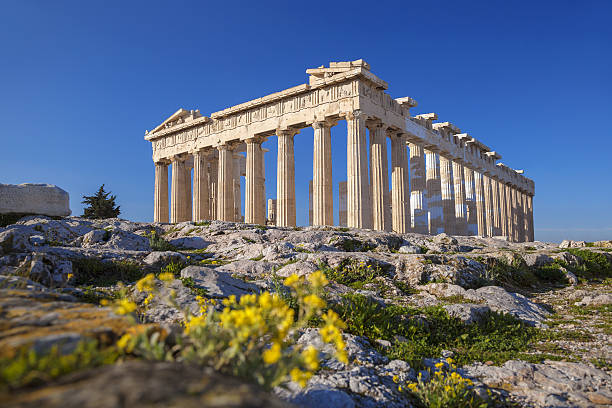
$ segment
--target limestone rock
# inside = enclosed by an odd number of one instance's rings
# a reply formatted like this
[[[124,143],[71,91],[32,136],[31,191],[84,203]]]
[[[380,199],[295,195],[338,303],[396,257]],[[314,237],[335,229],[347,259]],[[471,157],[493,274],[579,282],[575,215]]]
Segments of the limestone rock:
[[[580,301],[575,303],[576,306],[599,306],[608,305],[612,304],[612,294],[606,294],[602,294],[595,296],[586,296]]]
[[[233,295],[239,297],[245,294],[257,292],[259,290],[257,286],[232,277],[229,273],[216,270],[212,268],[200,266],[189,266],[181,271],[181,278],[191,278],[197,287],[206,290],[209,297],[224,298]]]
[[[458,318],[464,322],[464,323],[469,324],[477,322],[482,321],[485,316],[490,312],[490,307],[476,304],[466,303],[461,303],[459,304],[454,304],[442,306],[447,312],[450,316]]]
[[[156,268],[174,262],[184,262],[187,260],[186,256],[178,252],[170,251],[154,251],[149,254],[143,259],[143,263]]]
[[[413,245],[404,245],[399,248],[398,252],[400,253],[407,254],[419,254],[422,252],[420,247]]]
[[[180,238],[173,239],[168,242],[173,245],[179,248],[190,249],[203,249],[207,247],[210,243],[206,241],[200,237],[182,237]]]
[[[586,247],[586,242],[584,241],[563,240],[559,246],[559,248],[577,248]]]
[[[306,276],[311,274],[319,269],[317,265],[310,261],[300,261],[291,263],[283,267],[277,271],[277,275],[283,277],[287,277],[293,274],[300,276]]]
[[[14,213],[37,214],[52,216],[69,216],[71,212],[69,206],[69,197],[68,193],[55,185],[45,184],[36,184],[26,183],[17,185],[4,184],[0,184],[0,213]]]
[[[129,361],[122,364],[101,367],[68,375],[41,389],[29,389],[23,392],[0,397],[0,403],[7,408],[28,408],[43,407],[52,408],[107,408],[124,407],[141,408],[157,406],[190,408],[203,407],[231,407],[274,408],[289,407],[290,405],[250,384],[236,378],[221,375],[210,369],[203,369],[185,364],[165,362]]]
[[[148,238],[122,229],[116,228],[118,229],[113,230],[110,239],[103,245],[108,248],[136,251],[150,251],[150,246]]]

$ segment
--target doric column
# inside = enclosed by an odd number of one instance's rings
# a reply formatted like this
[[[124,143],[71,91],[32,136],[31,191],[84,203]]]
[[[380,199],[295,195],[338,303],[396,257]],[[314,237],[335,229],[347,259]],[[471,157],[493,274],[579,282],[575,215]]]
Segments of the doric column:
[[[233,195],[234,201],[234,221],[238,222],[242,221],[241,191],[241,183],[242,167],[244,156],[238,153],[234,152],[233,155],[233,187],[234,191]]]
[[[506,199],[507,220],[506,218],[507,228],[508,240],[514,243],[514,218],[515,210],[513,204],[512,191],[512,187],[509,185],[505,185]]]
[[[517,189],[517,197],[519,212],[519,242],[526,242],[525,215],[525,208],[524,193],[520,190]]]
[[[347,123],[347,226],[353,228],[371,228],[372,223],[370,199],[368,180],[368,169],[367,154],[365,116],[362,112],[357,110],[346,115]]]
[[[193,208],[192,207],[192,179],[191,174],[192,168],[192,164],[186,160],[185,163],[183,178],[184,176],[185,193],[185,197],[183,201],[184,205],[183,212],[183,221],[191,221]]]
[[[168,164],[165,162],[155,162],[155,178],[154,201],[154,222],[168,223],[169,219],[168,192]]]
[[[512,229],[513,235],[512,242],[519,242],[519,213],[518,202],[517,191],[512,185],[510,188],[511,195],[512,215]]]
[[[234,187],[233,182],[234,178],[233,169],[233,153],[230,147],[226,144],[217,146],[219,156],[218,165],[217,199],[217,216],[219,220],[226,221],[234,221],[234,214],[235,210],[234,205]]]
[[[209,189],[209,175],[208,168],[207,153],[201,150],[200,150],[193,153],[194,166],[193,185],[193,220],[196,221],[206,220],[210,219],[209,202],[210,198]]]
[[[333,195],[332,172],[331,137],[331,123],[324,121],[317,121],[312,124],[314,131],[313,160],[312,201],[312,225],[320,226],[323,225],[333,225]]]
[[[272,225],[276,225],[276,218],[277,200],[275,199],[268,199],[267,204],[267,214],[268,222]]]
[[[218,158],[212,152],[209,158],[209,192],[210,198],[209,203],[210,219],[215,220],[219,219],[218,216],[217,206],[218,182]]]
[[[467,210],[465,194],[464,181],[463,166],[460,162],[453,161],[452,163],[453,173],[454,193],[455,229],[455,234],[460,235],[467,235]]]
[[[342,180],[339,184],[339,201],[338,205],[339,215],[339,226],[343,227],[347,227],[347,182]]]
[[[428,220],[427,203],[424,196],[426,185],[426,169],[424,151],[423,147],[409,142],[410,156],[410,189],[411,226],[414,232],[423,234],[427,234],[428,230]]]
[[[533,242],[535,239],[533,225],[533,196],[529,195],[527,197],[527,238],[529,242]]]
[[[474,171],[475,198],[476,204],[477,230],[479,236],[487,236],[486,229],[485,202],[483,180],[483,174],[478,171]]]
[[[371,179],[370,183],[371,189],[372,227],[375,230],[384,230],[388,229],[388,221],[385,216],[387,212],[388,171],[386,133],[386,126],[379,122],[368,122],[370,133],[370,171]],[[403,150],[406,150],[405,145]]]
[[[439,157],[440,166],[441,188],[442,211],[444,232],[453,235],[457,234],[455,224],[456,224],[455,215],[455,204],[452,171],[452,164],[451,160],[441,155]]]
[[[492,204],[491,183],[491,179],[487,174],[483,174],[483,182],[484,200],[485,212],[486,236],[492,237],[494,233],[493,228],[493,211]]]
[[[478,235],[478,214],[476,202],[474,174],[474,170],[470,168],[465,166],[463,167],[464,173],[464,181],[466,198],[467,214],[467,225],[468,235],[473,236]]]
[[[263,204],[262,189],[262,179],[261,172],[263,168],[263,152],[261,146],[261,140],[256,138],[246,139],[247,156],[246,157],[246,172],[245,195],[245,223],[265,225],[265,213]]]
[[[501,180],[498,184],[498,199],[500,210],[500,232],[502,236],[508,237],[507,209],[506,192],[506,187]]]
[[[176,223],[185,221],[184,209],[185,191],[185,179],[184,175],[185,171],[185,162],[175,155],[172,160],[172,173],[171,196],[171,208],[170,219],[172,223]]]
[[[499,184],[497,180],[491,177],[491,190],[493,218],[493,236],[501,236],[500,213],[499,188]]]
[[[438,156],[435,152],[425,149],[426,159],[426,187],[427,207],[429,211],[429,234],[438,234],[443,232],[442,215],[441,185],[439,161]]]
[[[288,130],[277,130],[278,145],[277,176],[277,210],[276,215],[277,221],[276,225],[285,227],[290,226],[296,226],[295,184],[294,136],[297,132],[289,128]]]
[[[410,206],[408,165],[406,139],[402,134],[391,137],[392,163],[392,187],[391,191],[392,205],[392,223],[393,231],[399,233],[407,233],[410,229]]]

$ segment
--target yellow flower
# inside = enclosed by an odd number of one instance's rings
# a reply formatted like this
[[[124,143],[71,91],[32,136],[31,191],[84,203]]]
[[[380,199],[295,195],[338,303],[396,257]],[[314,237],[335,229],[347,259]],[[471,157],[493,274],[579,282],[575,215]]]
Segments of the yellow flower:
[[[166,282],[172,281],[174,279],[174,275],[172,273],[168,272],[164,272],[159,274],[158,278],[163,281]]]
[[[302,356],[304,360],[306,366],[309,370],[314,371],[319,368],[319,358],[318,360],[319,353],[316,348],[312,346],[308,346],[305,350],[302,351]]]
[[[303,371],[297,368],[293,368],[290,372],[290,375],[292,380],[297,383],[303,388],[306,386],[308,380],[311,378],[312,374],[311,372]]]
[[[271,347],[263,352],[263,359],[265,364],[270,365],[276,363],[281,357],[281,344],[274,342]]]
[[[188,320],[185,322],[185,326],[184,333],[187,335],[191,333],[194,328],[201,326],[203,326],[205,321],[205,317],[203,316],[190,316]]]
[[[144,299],[144,304],[147,305],[153,300],[154,296],[154,294],[153,293],[149,293],[149,294],[145,300]]]
[[[101,305],[104,306],[108,306],[110,303],[109,299],[101,299],[100,302]]]
[[[402,392],[402,387],[400,384],[398,387],[398,391],[401,392]]]
[[[154,274],[150,273],[144,277],[137,282],[136,286],[139,291],[152,291],[154,288],[155,277]]]
[[[318,270],[307,277],[310,284],[316,288],[320,288],[326,286],[329,282],[326,277],[324,273],[320,270]]]
[[[133,347],[129,347],[132,339],[132,335],[128,333],[126,334],[125,334],[118,340],[116,344],[119,349],[127,352],[131,352]]]
[[[393,381],[396,383],[400,382],[399,381],[399,377],[396,375],[393,376]]]
[[[128,314],[133,312],[136,308],[137,307],[135,303],[127,299],[121,299],[116,305],[115,309],[115,313],[122,315]]]
[[[67,273],[67,280],[68,280],[72,279],[74,275],[73,273],[69,273],[68,275]]]
[[[417,390],[417,383],[411,383],[407,385],[410,390],[415,391]]]
[[[234,295],[230,295],[230,296],[222,301],[223,305],[227,306],[231,306],[236,304],[236,296]]]
[[[438,362],[440,363],[435,364],[435,367],[439,369],[443,367],[444,365],[444,363],[442,362]]]
[[[348,358],[346,350],[338,350],[336,354],[336,359],[344,364],[348,364]]]
[[[314,294],[310,294],[303,299],[305,305],[312,308],[316,308],[318,309],[322,308],[326,306],[326,303],[321,298]]]
[[[295,274],[292,274],[284,280],[284,285],[287,286],[292,287],[296,285],[299,280],[299,276]]]

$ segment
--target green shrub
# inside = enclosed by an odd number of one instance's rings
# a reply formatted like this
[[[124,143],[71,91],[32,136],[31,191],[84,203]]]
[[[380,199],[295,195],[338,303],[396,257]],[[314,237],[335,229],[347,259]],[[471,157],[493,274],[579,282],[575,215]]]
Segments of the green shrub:
[[[582,265],[568,267],[571,271],[579,277],[588,280],[599,279],[603,279],[612,277],[612,264],[604,254],[585,249],[569,248],[564,251],[566,251],[581,258],[584,262]]]
[[[72,260],[73,276],[72,285],[110,286],[120,282],[128,283],[133,282],[139,279],[143,276],[143,269],[136,263],[132,261],[103,261],[93,258],[78,258]]]
[[[365,262],[353,259],[344,259],[337,267],[333,268],[330,267],[326,264],[322,263],[318,266],[325,274],[328,279],[355,289],[361,289],[366,284],[375,282],[376,278],[385,275],[381,267],[377,265],[366,264]]]
[[[115,348],[108,348],[99,350],[96,341],[80,342],[72,353],[62,354],[55,346],[48,354],[39,354],[30,348],[21,349],[16,356],[0,359],[0,389],[13,388],[39,384],[62,375],[79,370],[114,363],[118,358],[120,354]]]
[[[146,237],[148,237],[151,250],[154,251],[175,251],[178,249],[167,241],[154,230],[152,230],[149,234],[145,234]]]

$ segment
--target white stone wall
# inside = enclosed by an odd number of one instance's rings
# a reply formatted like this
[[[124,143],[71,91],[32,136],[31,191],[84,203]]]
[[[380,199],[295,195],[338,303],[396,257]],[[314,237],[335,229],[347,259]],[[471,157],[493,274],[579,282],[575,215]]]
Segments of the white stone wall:
[[[46,184],[33,184],[27,183],[18,185],[4,184],[0,184],[0,213],[18,213],[37,214],[51,216],[69,216],[71,212],[69,205],[69,194],[62,189],[54,185]]]

